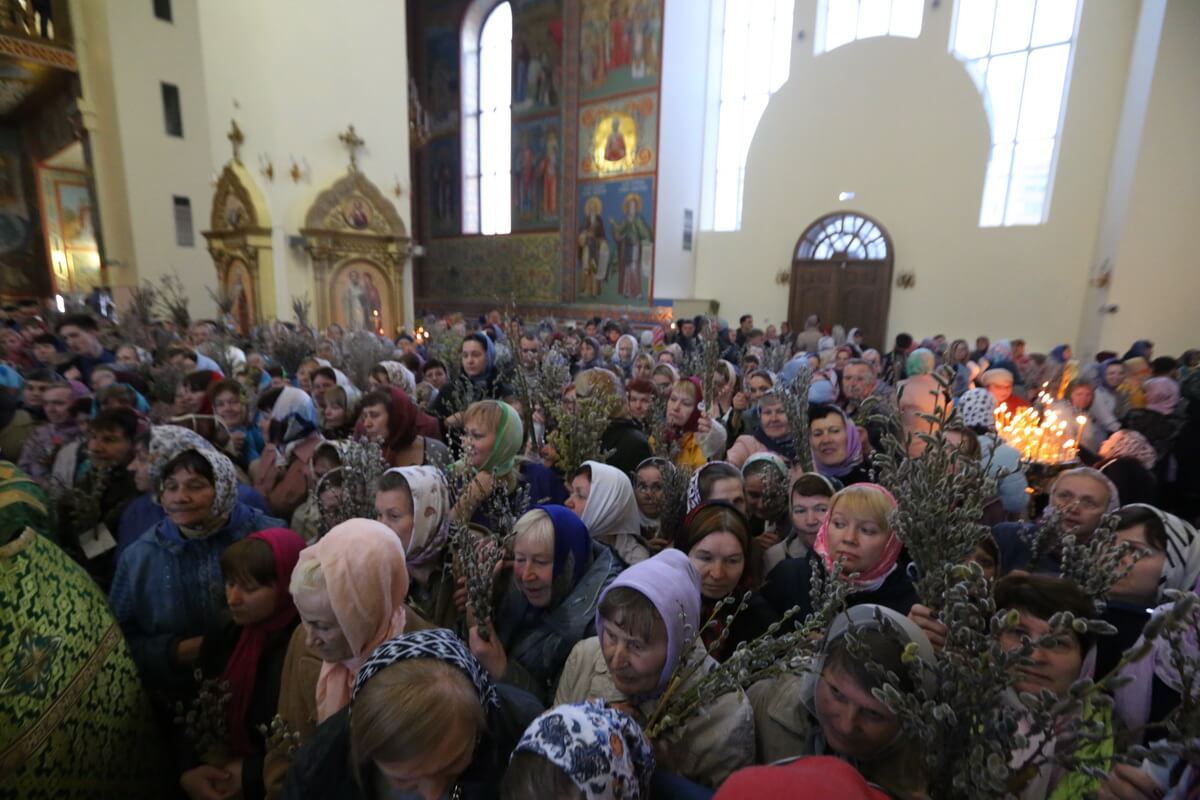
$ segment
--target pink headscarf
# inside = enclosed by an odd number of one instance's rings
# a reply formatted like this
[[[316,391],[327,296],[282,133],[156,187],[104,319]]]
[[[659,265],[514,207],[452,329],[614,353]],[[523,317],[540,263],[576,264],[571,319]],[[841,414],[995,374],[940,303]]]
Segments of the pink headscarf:
[[[1173,379],[1166,377],[1157,377],[1146,381],[1143,386],[1146,400],[1146,408],[1164,415],[1169,416],[1173,414],[1179,401],[1181,392],[1179,386]]]
[[[356,675],[362,664],[380,644],[404,632],[406,620],[404,601],[408,594],[409,580],[403,545],[393,531],[381,522],[359,518],[346,521],[334,527],[318,542],[301,552],[297,569],[310,559],[319,562],[331,608],[341,630],[354,655],[347,661],[322,664],[316,690],[318,721],[322,722],[349,704]]]
[[[893,531],[889,531],[889,538],[879,562],[872,568],[859,574],[853,584],[856,591],[872,591],[878,588],[895,567],[902,548],[902,543]],[[837,508],[837,498],[845,492],[862,488],[870,488],[878,491],[885,496],[894,509],[897,505],[896,498],[885,488],[875,483],[858,483],[835,494],[817,535],[813,549],[820,555],[827,570],[832,571],[834,560],[829,550],[828,529],[833,511]]]

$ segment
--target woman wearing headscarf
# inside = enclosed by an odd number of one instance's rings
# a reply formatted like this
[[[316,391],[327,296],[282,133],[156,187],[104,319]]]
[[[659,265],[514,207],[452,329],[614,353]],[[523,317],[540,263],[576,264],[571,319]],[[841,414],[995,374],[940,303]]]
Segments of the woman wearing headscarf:
[[[449,490],[443,470],[435,466],[414,466],[389,469],[381,478],[376,491],[375,506],[378,519],[394,531],[404,546],[410,586],[407,602],[426,619],[438,626],[449,627],[456,624],[458,617],[453,602],[455,583],[445,551],[449,539],[450,517]]]
[[[1008,515],[1022,515],[1028,511],[1029,499],[1026,491],[1028,484],[1023,470],[1019,451],[999,439],[995,433],[995,398],[986,388],[976,388],[968,391],[956,402],[955,411],[962,424],[976,434],[981,449],[981,460],[988,465],[989,475],[997,481],[997,487],[1002,507]]]
[[[1142,503],[1157,505],[1159,497],[1158,481],[1153,471],[1159,455],[1142,433],[1122,428],[1113,434],[1100,445],[1100,461],[1095,467],[1116,485],[1120,496],[1125,504]]]
[[[891,516],[897,505],[894,495],[877,484],[861,483],[844,488],[833,496],[829,510],[816,538],[813,549],[818,558],[784,561],[773,571],[770,582],[763,587],[762,593],[780,614],[795,606],[800,606],[801,612],[796,618],[803,619],[811,609],[810,589],[813,570],[818,570],[826,579],[832,575],[835,562],[842,563],[841,580],[849,583],[846,605],[878,604],[906,615],[917,601],[915,590],[902,560],[903,546],[892,527]]]
[[[652,457],[641,462],[633,472],[634,492],[639,514],[641,536],[652,552],[657,552],[670,544],[668,540],[662,536],[662,515],[665,509],[665,497],[664,474],[674,468],[667,460],[659,457]]]
[[[393,531],[381,522],[354,518],[334,527],[318,542],[302,551],[289,587],[302,623],[291,636],[282,674],[278,714],[303,743],[312,736],[318,725],[348,706],[356,674],[377,646],[385,641],[423,623],[415,615],[409,615],[404,603],[410,585],[402,543]],[[288,765],[287,745],[279,742],[266,754],[264,773],[268,796],[278,797]]]
[[[1148,359],[1140,356],[1126,357],[1122,362],[1125,374],[1124,379],[1117,390],[1123,401],[1126,412],[1144,408],[1146,403],[1144,384],[1153,376]]]
[[[695,633],[702,625],[700,577],[684,553],[670,548],[626,570],[617,577],[601,597],[595,620],[597,637],[580,641],[570,653],[556,692],[554,706],[597,699],[627,707],[637,720],[646,721],[654,712],[682,660],[698,666],[676,691],[687,692],[690,685],[717,666]],[[675,772],[687,779],[711,787],[719,785],[732,772],[753,762],[753,715],[747,699],[732,692],[714,699],[703,714],[697,715],[667,733],[655,743]]]
[[[1105,439],[1118,428],[1107,428],[1094,413],[1096,392],[1093,384],[1086,379],[1078,378],[1067,385],[1062,399],[1053,403],[1050,407],[1066,425],[1063,429],[1063,436],[1072,439],[1080,450],[1080,459],[1087,463],[1094,462]],[[1081,417],[1085,422],[1079,423]]]
[[[951,394],[956,400],[972,387],[974,378],[969,345],[965,340],[959,339],[952,342],[946,351],[945,364],[953,373],[951,388]],[[978,375],[978,366],[974,364],[974,373]]]
[[[594,621],[600,594],[625,566],[612,550],[589,537],[587,526],[574,514],[563,506],[535,506],[518,520],[514,528],[512,582],[497,608],[493,631],[486,640],[480,636],[477,627],[471,626],[469,647],[495,680],[523,688],[545,703],[551,697],[567,657],[577,642],[595,634]]]
[[[848,609],[833,621],[813,665],[801,675],[789,674],[754,684],[746,691],[754,707],[758,761],[768,763],[798,756],[834,755],[848,762],[872,782],[887,789],[893,797],[922,796],[927,788],[920,766],[922,760],[913,740],[904,733],[902,720],[872,694],[884,682],[865,662],[873,662],[894,675],[904,691],[913,689],[913,674],[904,656],[910,646],[915,646],[915,656],[930,666],[937,662],[935,651],[923,631],[901,613],[882,605],[862,604]],[[871,724],[847,725],[841,706],[850,702],[859,706],[860,714],[870,716]],[[850,632],[869,655],[864,658],[850,650],[847,637]]]
[[[506,403],[494,400],[486,400],[472,404],[464,414],[464,458],[454,465],[460,473],[475,472],[471,481],[455,500],[454,513],[458,519],[472,521],[492,530],[496,522],[480,507],[499,481],[510,500],[515,500],[521,488],[528,488],[530,505],[543,502],[558,503],[567,498],[561,479],[551,470],[543,465],[523,460],[520,456],[525,444],[524,426],[518,411]],[[516,512],[523,513],[528,508],[519,508]]]
[[[374,389],[363,398],[361,415],[356,429],[358,433],[378,442],[382,447],[385,460],[392,466],[405,466],[447,464],[450,460],[450,449],[437,438],[439,430],[436,420],[423,412],[402,389],[394,386]]]
[[[496,367],[496,348],[492,339],[483,333],[476,332],[465,336],[462,342],[460,354],[461,372],[456,380],[446,385],[439,393],[432,406],[432,414],[440,420],[443,426],[443,439],[449,442],[446,434],[451,430],[457,431],[463,427],[465,409],[474,401],[485,399],[500,399],[512,394],[510,388],[501,382]]]
[[[266,498],[272,513],[288,519],[304,500],[311,488],[309,484],[310,464],[314,452],[322,437],[319,429],[315,405],[309,395],[296,387],[286,387],[277,392],[271,391],[259,401],[259,411],[265,412],[260,422],[266,441],[261,457],[251,465],[250,474],[254,487]]]
[[[380,362],[371,372],[369,379],[372,389],[381,386],[388,386],[397,387],[403,390],[411,397],[415,395],[417,382],[411,370],[399,361],[386,360]]]
[[[100,800],[152,800],[170,795],[173,786],[155,719],[127,645],[102,593],[84,570],[45,536],[50,526],[50,504],[39,486],[8,461],[0,461],[0,604],[4,611],[4,624],[0,626],[0,664],[5,664],[5,690],[0,692],[0,796],[18,798],[83,796]]]
[[[678,446],[678,452],[673,461],[678,465],[697,469],[709,461],[725,454],[726,432],[722,424],[708,416],[703,407],[703,387],[699,378],[689,377],[677,381],[671,388],[666,412],[667,424],[664,436],[670,444]]]
[[[650,557],[650,551],[641,535],[640,517],[632,484],[628,476],[614,467],[594,461],[586,461],[572,477],[570,493],[564,504],[579,517],[593,539],[611,548],[624,564],[634,564]]]
[[[184,770],[179,783],[190,798],[207,798],[227,787],[239,790],[244,800],[258,800],[264,796],[263,763],[267,737],[260,730],[268,728],[277,710],[282,670],[289,641],[298,622],[297,612],[288,589],[293,569],[306,542],[294,531],[280,528],[257,532],[234,544],[222,554],[221,563],[230,622],[205,637],[196,666],[205,679],[220,679],[228,685],[225,738],[231,760],[220,764],[202,763],[203,753],[196,753],[191,743],[179,747],[179,758]]]
[[[726,448],[732,446],[735,440],[747,431],[744,416],[749,407],[748,398],[742,393],[742,375],[740,370],[728,360],[723,359],[717,362],[713,378],[713,418],[726,429]]]
[[[601,346],[599,342],[595,337],[588,336],[583,338],[580,345],[580,353],[578,361],[575,367],[576,372],[592,369],[601,366]]]
[[[718,605],[732,597],[735,603],[742,603],[749,592],[746,608],[727,626],[723,615],[719,616],[701,632],[701,638],[710,655],[719,662],[724,661],[740,643],[750,641],[763,634],[778,617],[766,600],[754,590],[758,587],[758,572],[752,556],[752,546],[748,521],[742,511],[727,501],[716,500],[702,503],[687,515],[676,538],[676,547],[685,553],[700,576],[702,601],[701,619],[711,620]]]
[[[1102,414],[1108,419],[1119,420],[1128,410],[1125,397],[1120,388],[1125,379],[1125,367],[1118,359],[1112,358],[1100,362],[1095,368],[1096,403],[1103,408]]]
[[[321,799],[360,800],[389,796],[399,786],[423,798],[455,798],[459,800],[493,800],[512,752],[523,732],[542,709],[531,695],[513,687],[494,683],[465,645],[450,630],[433,629],[400,635],[381,644],[360,668],[349,706],[320,726],[310,743],[297,753],[283,797],[287,800]]]
[[[810,439],[812,455],[816,471],[824,476],[837,479],[844,485],[870,481],[870,470],[866,454],[868,446],[859,429],[842,409],[833,404],[823,404],[810,407]]]
[[[515,749],[501,786],[501,794],[508,800],[539,800],[546,797],[580,797],[584,800],[647,800],[651,795],[651,777],[655,769],[654,750],[640,727],[629,715],[602,702],[592,701],[558,706],[539,716],[527,729]]]
[[[791,463],[795,458],[795,443],[784,407],[782,395],[772,388],[760,397],[757,404],[757,424],[752,434],[739,436],[728,452],[727,459],[730,463],[740,467],[751,457],[760,453],[774,453]]]
[[[187,432],[173,426],[157,426],[152,433],[152,448],[160,460],[151,467],[159,502],[165,509],[166,517],[120,554],[109,601],[128,641],[135,660],[149,688],[179,688],[187,684],[206,634],[218,627],[225,617],[220,557],[226,548],[254,532],[284,526],[282,521],[267,516],[237,500],[237,481],[233,462],[213,448],[200,447]]]
[[[613,363],[623,371],[626,379],[632,378],[634,363],[638,355],[639,347],[636,338],[629,334],[623,334],[618,338],[613,355]]]
[[[1157,451],[1156,475],[1163,483],[1171,479],[1168,461],[1181,427],[1180,421],[1175,414],[1181,395],[1179,386],[1172,378],[1160,377],[1144,381],[1144,407],[1135,407],[1126,414],[1122,421],[1123,427],[1141,433]]]

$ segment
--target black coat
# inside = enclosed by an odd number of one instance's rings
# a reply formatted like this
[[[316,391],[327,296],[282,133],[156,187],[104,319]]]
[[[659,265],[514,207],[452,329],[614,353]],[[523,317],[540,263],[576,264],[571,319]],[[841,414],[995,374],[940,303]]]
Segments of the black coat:
[[[294,756],[282,796],[286,800],[371,800],[379,795],[373,785],[377,772],[368,764],[360,785],[350,764],[350,732],[348,708],[344,708],[319,726],[310,740]],[[527,727],[544,710],[535,698],[527,692],[505,684],[496,684],[501,704],[490,709],[487,716],[487,730],[477,744],[472,762],[459,779],[463,800],[498,800],[500,785],[512,751]]]
[[[267,742],[258,727],[268,727],[277,713],[282,674],[288,646],[295,628],[299,619],[269,636],[255,675],[252,699],[245,720],[245,726],[250,742],[255,746],[255,753],[242,759],[242,795],[245,800],[260,800],[266,796],[263,778],[263,761]],[[240,639],[241,627],[231,623],[205,636],[196,664],[205,679],[220,678]],[[197,765],[201,762],[190,745],[176,740],[181,772]]]
[[[787,559],[774,568],[761,592],[779,616],[798,605],[801,610],[793,619],[801,623],[811,611],[811,582],[813,569],[821,571],[823,578],[825,569],[820,558]],[[872,591],[859,591],[848,594],[846,598],[846,608],[867,604],[877,604],[906,615],[919,600],[902,560],[878,588]]]
[[[604,462],[628,475],[634,472],[638,464],[652,456],[652,452],[646,434],[633,419],[617,418],[611,420],[601,439],[602,451],[609,454]]]

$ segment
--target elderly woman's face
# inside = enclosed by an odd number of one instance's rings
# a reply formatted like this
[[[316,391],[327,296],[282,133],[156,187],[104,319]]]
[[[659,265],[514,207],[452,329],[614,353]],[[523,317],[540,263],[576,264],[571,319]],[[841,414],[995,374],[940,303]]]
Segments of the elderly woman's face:
[[[305,630],[307,646],[325,663],[335,663],[349,660],[355,656],[337,619],[326,591],[316,589],[297,593],[293,598]]]
[[[1067,532],[1083,538],[1091,535],[1099,524],[1109,504],[1109,488],[1099,480],[1085,475],[1063,475],[1054,485],[1051,492],[1050,501],[1054,508],[1062,512]]]
[[[1013,395],[1013,384],[994,379],[987,387],[995,400],[998,406],[1008,400]]]
[[[205,476],[185,468],[180,468],[164,479],[161,497],[161,503],[167,515],[176,526],[198,527],[207,522],[212,515],[212,507],[216,498],[215,485]]]
[[[633,354],[633,348],[632,343],[627,340],[619,341],[618,348],[619,357],[621,361],[626,362],[632,358]]]
[[[848,433],[844,419],[838,414],[829,414],[828,416],[812,421],[810,428],[810,438],[814,455],[820,463],[829,466],[841,464],[847,460]]]

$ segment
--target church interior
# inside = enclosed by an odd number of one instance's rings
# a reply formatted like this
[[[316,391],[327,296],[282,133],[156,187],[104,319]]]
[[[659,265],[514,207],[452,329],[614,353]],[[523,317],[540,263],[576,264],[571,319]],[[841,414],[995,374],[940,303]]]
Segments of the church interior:
[[[1200,296],[1188,230],[1197,209],[1197,8],[1190,2],[933,0],[726,2],[715,0],[522,0],[500,4],[462,0],[358,1],[337,14],[314,0],[99,2],[12,0],[4,11],[6,231],[0,292],[5,299],[72,297],[106,286],[119,307],[131,287],[177,275],[200,313],[213,311],[212,293],[238,293],[240,325],[291,317],[291,298],[310,295],[324,323],[344,312],[319,300],[347,285],[349,270],[372,280],[387,329],[414,328],[423,312],[478,311],[516,302],[531,313],[557,317],[624,316],[635,322],[670,320],[706,310],[799,328],[808,314],[864,329],[877,345],[904,331],[942,332],[951,338],[1019,331],[1034,351],[1068,340],[1085,352],[1118,349],[1143,334],[1180,353],[1192,344],[1188,298]],[[364,227],[317,217],[358,197],[370,220]],[[841,229],[865,225],[881,235],[873,252],[842,246]],[[825,228],[835,242],[823,253],[804,251]],[[341,270],[354,252],[365,264]]]

